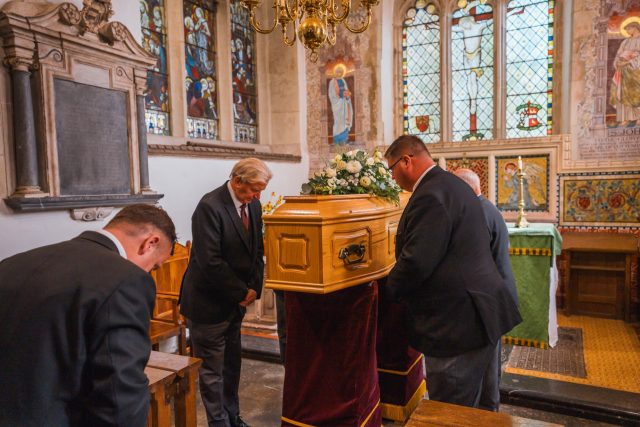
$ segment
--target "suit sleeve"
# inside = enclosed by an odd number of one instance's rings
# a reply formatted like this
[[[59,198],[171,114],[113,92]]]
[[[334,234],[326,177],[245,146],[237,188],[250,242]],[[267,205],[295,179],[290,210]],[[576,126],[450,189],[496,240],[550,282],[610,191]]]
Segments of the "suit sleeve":
[[[399,299],[411,294],[431,276],[437,266],[447,253],[452,227],[451,221],[448,213],[442,204],[432,196],[421,196],[413,202],[411,208],[406,214],[405,224],[402,229],[402,236],[397,240],[401,240],[402,248],[395,265],[388,277],[386,284],[389,288],[386,292]]]
[[[150,354],[151,346],[148,333],[150,317],[152,312],[155,296],[155,286],[152,277],[142,271],[138,277],[133,276],[123,282],[98,310],[87,332],[87,374],[90,384],[84,412],[86,418],[81,425],[103,426],[141,427],[146,425],[149,402],[148,380],[144,372]]]
[[[257,292],[257,298],[260,298],[264,279],[264,241],[262,233],[262,215],[261,208],[253,209],[258,218],[257,225],[257,252],[255,264],[255,268],[249,287]]]
[[[220,216],[220,210],[216,210],[206,203],[200,203],[192,218],[192,231],[194,238],[194,245],[192,249],[192,253],[205,277],[208,285],[207,292],[217,293],[221,292],[236,303],[243,301],[248,291],[248,285],[238,277],[223,256],[221,244],[223,237],[222,220]]]

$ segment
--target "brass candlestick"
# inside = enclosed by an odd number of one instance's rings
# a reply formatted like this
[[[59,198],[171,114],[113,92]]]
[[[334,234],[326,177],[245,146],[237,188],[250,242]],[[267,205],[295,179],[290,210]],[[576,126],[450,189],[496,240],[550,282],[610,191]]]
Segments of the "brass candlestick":
[[[524,210],[525,206],[524,193],[524,179],[526,175],[523,170],[523,165],[521,155],[518,158],[518,170],[517,174],[519,181],[519,202],[518,204],[519,208],[518,217],[515,226],[518,228],[526,228],[530,225],[526,219],[526,216]]]

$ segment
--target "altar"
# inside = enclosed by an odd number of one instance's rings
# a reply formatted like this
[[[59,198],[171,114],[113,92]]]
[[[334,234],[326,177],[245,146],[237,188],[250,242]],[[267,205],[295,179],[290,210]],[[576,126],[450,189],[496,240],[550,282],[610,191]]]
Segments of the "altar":
[[[523,321],[504,336],[502,341],[512,344],[533,346],[543,348],[554,347],[558,341],[556,305],[555,296],[558,283],[558,272],[555,259],[560,254],[562,247],[562,238],[553,224],[541,223],[531,223],[528,228],[516,228],[513,223],[508,223],[510,246],[510,260],[516,282],[516,286],[519,299],[519,307]]]

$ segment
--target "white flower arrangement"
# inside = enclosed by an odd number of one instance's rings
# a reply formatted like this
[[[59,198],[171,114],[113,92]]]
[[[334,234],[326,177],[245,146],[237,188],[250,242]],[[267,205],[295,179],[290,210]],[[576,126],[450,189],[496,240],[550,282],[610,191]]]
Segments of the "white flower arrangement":
[[[383,161],[383,155],[376,150],[371,157],[363,150],[353,150],[345,153],[336,155],[321,172],[316,172],[314,177],[310,178],[309,182],[302,185],[302,194],[338,195],[345,194],[372,194],[399,204],[399,197],[400,189],[391,176],[390,172]]]

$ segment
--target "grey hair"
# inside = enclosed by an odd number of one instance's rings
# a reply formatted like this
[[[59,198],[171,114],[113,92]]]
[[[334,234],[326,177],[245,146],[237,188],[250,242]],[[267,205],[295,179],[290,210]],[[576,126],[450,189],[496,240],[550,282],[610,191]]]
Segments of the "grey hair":
[[[237,162],[234,166],[229,177],[232,179],[238,176],[242,182],[251,184],[260,182],[261,183],[268,184],[273,175],[269,168],[267,166],[262,160],[255,158],[246,158]]]
[[[454,172],[455,175],[464,181],[479,195],[481,191],[481,186],[479,176],[473,171],[466,168],[462,168],[455,171]]]

